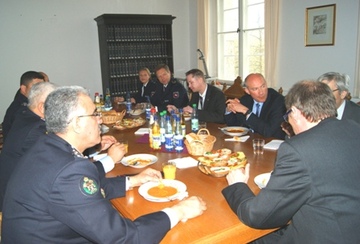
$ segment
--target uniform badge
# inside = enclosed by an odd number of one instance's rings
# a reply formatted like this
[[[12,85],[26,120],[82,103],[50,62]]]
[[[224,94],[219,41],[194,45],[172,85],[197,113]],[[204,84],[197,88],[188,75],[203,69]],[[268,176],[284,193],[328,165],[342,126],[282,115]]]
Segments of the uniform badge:
[[[96,181],[88,177],[85,176],[81,179],[80,184],[80,188],[83,193],[87,195],[93,195],[98,192],[99,189]]]
[[[173,92],[173,98],[175,99],[179,98],[179,92],[177,91],[178,92]]]

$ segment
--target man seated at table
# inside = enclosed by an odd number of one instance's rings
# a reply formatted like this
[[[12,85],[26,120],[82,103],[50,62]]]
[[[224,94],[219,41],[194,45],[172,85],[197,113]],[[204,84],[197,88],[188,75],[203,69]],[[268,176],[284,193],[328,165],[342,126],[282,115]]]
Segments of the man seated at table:
[[[255,132],[260,134],[265,137],[273,137],[281,139],[285,139],[285,133],[281,128],[281,124],[283,121],[283,115],[285,111],[284,98],[283,96],[273,89],[267,87],[267,83],[262,74],[256,73],[247,76],[244,81],[245,91],[247,94],[238,99],[230,99],[226,101],[227,105],[227,111],[225,117],[226,124],[230,126],[244,126],[249,128]]]
[[[355,103],[351,101],[346,99],[349,92],[349,85],[350,77],[345,74],[341,74],[337,72],[329,72],[320,76],[317,80],[320,82],[326,83],[330,88],[332,90],[335,97],[337,110],[337,117],[339,120],[344,119],[351,119],[359,123],[360,123],[360,106]]]
[[[7,135],[10,130],[11,126],[14,121],[16,113],[19,109],[25,106],[27,106],[28,100],[28,95],[30,90],[32,86],[33,85],[39,82],[43,82],[45,80],[44,79],[43,75],[35,71],[27,71],[21,76],[20,81],[20,87],[15,96],[13,101],[8,108],[4,117],[4,119],[2,123],[3,135],[4,142],[5,142]]]
[[[201,70],[197,69],[193,69],[186,72],[186,79],[188,83],[188,87],[193,91],[189,105],[183,108],[184,113],[192,114],[193,110],[192,104],[196,104],[198,109],[198,117],[200,121],[210,122],[217,123],[224,123],[224,114],[226,107],[225,101],[225,97],[222,91],[215,87],[206,83],[204,74]],[[176,108],[170,104],[168,107],[168,111],[175,110]]]
[[[161,64],[156,67],[155,72],[158,80],[156,90],[151,98],[151,102],[153,106],[157,106],[159,111],[166,110],[168,105],[172,105],[177,108],[181,108],[186,106],[189,101],[187,93],[184,87],[179,81],[172,77],[170,70],[168,66],[164,64]]]
[[[42,135],[46,134],[46,129],[44,115],[44,107],[45,101],[49,93],[55,89],[54,83],[40,82],[33,85],[30,90],[28,100],[29,101],[28,106],[21,109],[17,112],[14,122],[9,132],[7,140],[0,155],[0,212],[2,209],[4,196],[8,181],[19,160],[38,139]],[[114,168],[114,162],[119,162],[125,153],[123,149],[113,136],[105,135],[101,138],[100,148],[104,150],[108,149],[108,155],[102,158],[98,161],[94,162],[98,168],[100,172],[104,174],[110,171]]]
[[[79,242],[108,243],[159,243],[170,228],[177,224],[179,220],[185,220],[198,216],[206,209],[206,205],[200,198],[194,197],[189,198],[161,211],[142,216],[133,221],[123,218],[112,206],[108,199],[119,197],[122,193],[123,189],[138,186],[148,181],[161,178],[160,172],[149,168],[138,175],[130,177],[105,178],[88,159],[83,157],[82,151],[100,142],[100,125],[102,120],[86,90],[79,87],[63,87],[57,89],[49,95],[45,103],[45,119],[48,135],[42,136],[28,152],[20,160],[8,184],[3,207],[2,238],[3,243],[25,243],[30,240],[35,243],[43,242],[50,243]]]
[[[292,126],[296,135],[282,143],[278,151],[274,169],[267,185],[256,197],[246,183],[249,178],[249,165],[244,169],[233,170],[227,176],[229,186],[222,191],[223,194],[231,208],[237,215],[243,223],[251,227],[261,229],[283,227],[279,230],[255,241],[254,243],[360,243],[360,237],[358,230],[360,223],[360,193],[358,185],[358,180],[360,169],[360,140],[360,125],[352,120],[336,120],[336,105],[332,90],[324,83],[313,81],[302,81],[295,84],[290,90],[285,99],[287,111],[285,115]]]

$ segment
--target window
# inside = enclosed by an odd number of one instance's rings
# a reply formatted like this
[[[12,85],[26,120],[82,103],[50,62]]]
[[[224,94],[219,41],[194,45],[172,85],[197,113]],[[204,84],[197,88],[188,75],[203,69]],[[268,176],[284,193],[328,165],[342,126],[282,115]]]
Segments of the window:
[[[265,69],[264,62],[264,0],[217,0],[217,16],[218,20],[217,33],[217,56],[218,78],[222,80],[232,81],[238,76],[242,77],[255,72],[264,74]]]

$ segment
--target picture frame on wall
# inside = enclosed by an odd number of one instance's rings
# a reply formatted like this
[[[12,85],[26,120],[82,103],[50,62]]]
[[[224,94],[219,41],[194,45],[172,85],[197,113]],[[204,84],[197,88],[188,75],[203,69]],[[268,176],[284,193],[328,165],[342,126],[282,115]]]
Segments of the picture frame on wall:
[[[334,45],[335,33],[336,4],[332,4],[330,5],[326,5],[307,8],[306,7],[305,40],[305,46],[325,46]]]

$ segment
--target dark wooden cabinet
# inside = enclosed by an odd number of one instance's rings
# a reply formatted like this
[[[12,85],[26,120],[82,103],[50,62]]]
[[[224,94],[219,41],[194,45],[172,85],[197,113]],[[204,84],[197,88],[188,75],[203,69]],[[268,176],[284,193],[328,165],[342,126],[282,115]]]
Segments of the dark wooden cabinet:
[[[153,73],[156,66],[162,63],[167,64],[173,73],[173,55],[172,32],[172,22],[175,17],[168,15],[144,15],[122,14],[104,14],[94,19],[97,22],[98,28],[103,93],[109,88],[112,96],[123,96],[127,92],[134,93],[137,91],[138,75],[138,70],[146,66]]]

